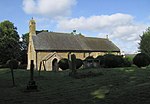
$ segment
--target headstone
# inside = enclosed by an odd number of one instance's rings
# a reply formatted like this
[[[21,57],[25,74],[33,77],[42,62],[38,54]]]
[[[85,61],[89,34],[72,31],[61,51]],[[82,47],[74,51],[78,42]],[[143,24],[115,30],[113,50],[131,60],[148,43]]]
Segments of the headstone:
[[[11,72],[12,76],[13,86],[15,86],[15,82],[14,77],[13,68],[11,68]]]
[[[27,90],[29,91],[33,91],[37,90],[37,86],[35,81],[34,80],[34,62],[35,61],[31,60],[30,71],[30,80],[27,86]]]
[[[71,52],[69,52],[68,55],[68,59],[69,69],[72,69],[71,60]]]
[[[71,56],[71,69],[73,74],[76,74],[77,70],[76,72],[76,57],[73,53]]]
[[[14,71],[12,70],[17,69],[18,65],[18,61],[12,58],[11,59],[9,62],[9,66],[11,70],[12,79],[13,83],[13,86],[15,86]]]

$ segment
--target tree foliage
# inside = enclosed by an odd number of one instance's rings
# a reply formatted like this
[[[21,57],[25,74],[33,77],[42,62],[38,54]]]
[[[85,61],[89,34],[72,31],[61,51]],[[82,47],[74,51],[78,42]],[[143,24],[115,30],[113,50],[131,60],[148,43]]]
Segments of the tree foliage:
[[[23,50],[27,50],[27,48],[29,41],[29,33],[24,33],[26,34],[22,34],[22,39],[21,46]]]
[[[82,60],[77,58],[76,61],[76,69],[78,69],[83,65],[83,61]]]
[[[12,22],[11,22],[7,20],[0,23],[0,38],[4,38],[2,37],[6,36],[10,38],[13,38],[17,41],[19,41],[19,36],[17,30],[17,29]]]
[[[3,64],[7,62],[7,60],[11,59],[12,57],[16,59],[18,59],[20,55],[20,49],[19,40],[19,36],[17,30],[17,29],[12,22],[11,22],[7,20],[0,23],[0,63]]]
[[[65,58],[61,59],[58,63],[59,67],[63,70],[65,70],[69,68],[69,66],[68,59]]]
[[[143,53],[140,53],[136,55],[133,59],[133,64],[134,64],[139,67],[144,67],[149,65],[150,63],[150,59],[147,54]]]
[[[7,63],[10,69],[17,69],[18,67],[18,61],[15,59],[11,59],[7,61]]]
[[[141,38],[140,43],[139,42],[140,47],[139,48],[141,52],[147,54],[150,58],[150,26],[143,34],[140,38]]]

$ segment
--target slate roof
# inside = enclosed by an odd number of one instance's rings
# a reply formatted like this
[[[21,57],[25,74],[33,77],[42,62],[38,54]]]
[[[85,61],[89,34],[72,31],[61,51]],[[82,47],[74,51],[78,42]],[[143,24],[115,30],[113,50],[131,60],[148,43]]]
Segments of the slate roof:
[[[120,52],[120,49],[113,43],[110,40],[102,38],[85,37],[80,35],[74,35],[70,33],[65,33],[49,32],[42,32],[33,37],[33,43],[36,51],[77,51],[82,52],[80,51],[87,52],[116,52]]]

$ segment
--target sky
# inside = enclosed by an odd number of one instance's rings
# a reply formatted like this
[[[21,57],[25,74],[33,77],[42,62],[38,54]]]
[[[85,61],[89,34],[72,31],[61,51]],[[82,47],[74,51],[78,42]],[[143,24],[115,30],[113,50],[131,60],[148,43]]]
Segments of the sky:
[[[88,37],[95,37],[104,38],[108,35],[109,39],[119,47],[122,52],[126,53],[135,53],[139,51],[138,46],[139,48],[140,37],[143,33],[150,25],[150,7],[149,9],[150,0],[0,0],[0,7],[1,13],[0,18],[0,22],[7,20],[11,21],[15,25],[20,36],[28,32],[29,30],[29,22],[32,17],[36,20],[36,26],[37,30],[47,30],[57,32],[65,32],[70,33],[74,30]]]

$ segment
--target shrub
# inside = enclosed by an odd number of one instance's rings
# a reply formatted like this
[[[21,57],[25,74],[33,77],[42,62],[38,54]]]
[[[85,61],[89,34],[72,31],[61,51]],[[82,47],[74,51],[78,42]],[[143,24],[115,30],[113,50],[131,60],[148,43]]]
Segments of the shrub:
[[[83,61],[80,59],[76,59],[76,69],[78,69],[83,65]]]
[[[134,57],[135,57],[135,54],[127,54],[129,55],[125,55],[125,59],[126,57],[128,61],[132,63],[130,64],[134,63],[132,62]]]
[[[117,67],[123,67],[124,65],[124,60],[123,56],[120,56],[116,55],[117,65]]]
[[[7,63],[8,67],[13,69],[17,69],[18,67],[18,61],[15,59],[10,59],[12,60],[8,60]]]
[[[104,57],[100,55],[96,57],[97,61],[98,59],[100,63],[99,62],[100,66],[103,66],[104,64]]]
[[[0,65],[0,68],[9,68],[9,65],[5,64],[1,64],[3,65]]]
[[[107,54],[103,56],[104,60],[104,67],[112,68],[117,66],[116,60],[115,59],[115,55],[111,54]]]
[[[58,63],[59,67],[63,70],[65,70],[69,68],[69,66],[68,59],[65,58],[61,59]]]
[[[130,60],[131,59],[125,58],[124,57],[124,61],[123,66],[126,67],[131,67],[132,63]]]
[[[86,60],[91,60],[95,58],[93,56],[89,56],[84,59]]]
[[[107,54],[103,56],[104,60],[104,67],[111,68],[119,67],[123,66],[123,58],[120,56],[116,56],[112,54]]]
[[[150,63],[149,62],[150,58],[144,53],[140,53],[136,55],[133,59],[133,64],[134,64],[139,67],[144,67],[149,65]]]
[[[93,68],[95,66],[93,65],[94,57],[93,56],[89,56],[87,57],[86,57],[84,61],[86,62],[85,67],[86,68]]]

